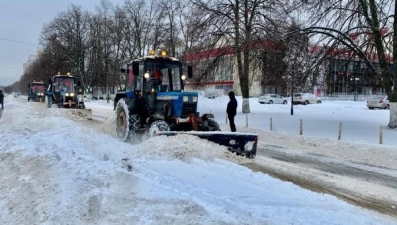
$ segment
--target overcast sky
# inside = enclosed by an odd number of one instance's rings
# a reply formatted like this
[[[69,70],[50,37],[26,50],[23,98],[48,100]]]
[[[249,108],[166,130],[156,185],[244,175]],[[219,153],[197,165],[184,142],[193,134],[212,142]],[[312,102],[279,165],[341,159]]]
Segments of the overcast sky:
[[[35,55],[39,46],[39,38],[44,24],[52,21],[60,12],[67,11],[68,7],[72,4],[79,6],[83,9],[91,12],[95,12],[95,6],[100,4],[100,0],[0,0],[0,86],[7,86],[19,80],[23,72],[23,64],[26,63],[30,55]],[[124,0],[113,0],[109,2],[120,4]]]

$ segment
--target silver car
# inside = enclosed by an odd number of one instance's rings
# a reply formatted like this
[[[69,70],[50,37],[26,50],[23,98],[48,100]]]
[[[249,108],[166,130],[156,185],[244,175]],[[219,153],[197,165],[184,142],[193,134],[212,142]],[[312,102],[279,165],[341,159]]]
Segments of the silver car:
[[[382,98],[375,98],[367,99],[367,106],[369,109],[373,109],[377,108],[382,109],[389,109],[390,107],[389,103],[388,96],[386,96]]]
[[[265,95],[258,97],[258,102],[261,104],[286,104],[288,103],[287,99],[278,94],[265,94]]]
[[[320,104],[322,103],[322,99],[311,93],[295,93],[293,96],[293,104],[301,104],[305,105],[310,104]]]

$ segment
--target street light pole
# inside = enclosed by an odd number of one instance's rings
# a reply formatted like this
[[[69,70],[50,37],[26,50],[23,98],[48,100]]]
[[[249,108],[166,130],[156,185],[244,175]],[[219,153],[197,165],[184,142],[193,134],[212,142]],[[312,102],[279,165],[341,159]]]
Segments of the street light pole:
[[[356,101],[356,61],[353,61],[353,89],[354,101]]]
[[[292,116],[293,114],[293,102],[294,88],[293,80],[293,76],[292,75],[291,84],[292,88],[291,89],[291,112],[290,112]]]
[[[294,87],[294,74],[295,70],[293,68],[293,71],[291,75],[291,110],[290,114],[293,115],[293,103]]]

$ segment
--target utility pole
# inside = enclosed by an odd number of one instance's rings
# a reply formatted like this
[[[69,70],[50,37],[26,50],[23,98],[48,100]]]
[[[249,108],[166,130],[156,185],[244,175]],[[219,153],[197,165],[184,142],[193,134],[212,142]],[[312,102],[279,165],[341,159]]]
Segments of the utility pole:
[[[294,87],[294,77],[295,69],[295,65],[293,65],[293,70],[291,76],[291,110],[290,114],[293,115],[293,103]]]

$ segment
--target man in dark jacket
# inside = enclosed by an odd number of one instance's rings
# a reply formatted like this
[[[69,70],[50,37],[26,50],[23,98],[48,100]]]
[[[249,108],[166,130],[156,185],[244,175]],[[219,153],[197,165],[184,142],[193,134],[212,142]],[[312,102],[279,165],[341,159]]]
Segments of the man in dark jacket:
[[[235,97],[235,93],[232,91],[230,91],[228,95],[229,95],[230,100],[227,105],[227,110],[226,110],[228,117],[230,125],[231,130],[232,132],[236,132],[236,127],[234,122],[234,118],[236,115],[237,108],[238,104],[236,99]]]
[[[4,106],[4,101],[3,103],[4,99],[4,95],[1,89],[0,91],[0,103],[3,110]]]

